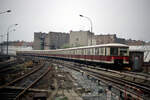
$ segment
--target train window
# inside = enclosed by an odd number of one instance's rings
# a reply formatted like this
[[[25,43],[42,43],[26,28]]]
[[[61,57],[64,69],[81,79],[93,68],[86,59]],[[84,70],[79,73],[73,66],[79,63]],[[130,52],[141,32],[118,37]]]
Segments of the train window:
[[[95,48],[93,48],[92,51],[92,55],[95,55]]]
[[[108,46],[106,49],[106,54],[107,56],[110,55],[110,48]]]
[[[92,48],[90,48],[90,55],[92,55]]]
[[[84,49],[81,49],[81,55],[84,55]]]
[[[101,48],[99,48],[99,55],[101,55]]]
[[[70,54],[70,50],[68,50],[68,54]]]
[[[79,56],[81,54],[81,50],[79,48],[78,53]]]
[[[87,49],[87,55],[90,55],[90,49]]]
[[[88,54],[91,55],[92,55],[92,49],[90,47],[88,50]]]
[[[76,55],[76,50],[74,50],[74,54]]]
[[[78,56],[80,54],[80,50],[78,50]]]
[[[86,51],[87,52],[85,48],[84,50],[84,55],[86,55]]]
[[[105,48],[105,57],[107,54],[107,48]]]
[[[101,55],[104,55],[104,48],[101,48]]]
[[[70,54],[72,55],[73,54],[73,50],[70,50]]]
[[[120,48],[120,56],[127,56],[127,48]]]
[[[73,50],[71,50],[71,55],[73,55]]]
[[[78,55],[78,50],[76,50],[76,55]]]
[[[78,55],[78,50],[76,50],[76,55]]]
[[[105,56],[105,48],[103,48],[103,56]]]
[[[99,48],[95,48],[95,55],[99,55]]]
[[[65,55],[66,53],[66,51],[62,51],[64,52]]]
[[[64,51],[64,54],[67,54],[68,51]]]
[[[80,48],[79,53],[81,56],[81,50]]]
[[[89,55],[89,49],[86,49],[86,55]]]
[[[71,51],[70,49],[70,55],[74,54],[73,53],[72,49]]]
[[[86,49],[82,50],[84,51],[84,55],[86,55]]]
[[[85,49],[85,55],[87,55],[87,49]]]
[[[111,47],[110,50],[110,55],[114,56],[118,56],[118,48],[116,47]]]
[[[82,53],[82,49],[80,49],[80,56]]]

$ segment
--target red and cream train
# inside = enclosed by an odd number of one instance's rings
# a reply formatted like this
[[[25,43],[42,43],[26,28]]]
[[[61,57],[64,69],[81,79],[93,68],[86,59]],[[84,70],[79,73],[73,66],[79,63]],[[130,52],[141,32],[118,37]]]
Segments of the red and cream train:
[[[108,65],[112,65],[117,67],[118,66],[127,66],[129,63],[129,47],[127,45],[115,43],[110,44],[97,45],[89,46],[79,47],[63,49],[51,50],[39,50],[21,51],[17,51],[17,55],[26,56],[33,56],[44,57],[48,57],[58,59],[68,60],[73,61],[84,62],[88,63],[87,62],[98,64]]]

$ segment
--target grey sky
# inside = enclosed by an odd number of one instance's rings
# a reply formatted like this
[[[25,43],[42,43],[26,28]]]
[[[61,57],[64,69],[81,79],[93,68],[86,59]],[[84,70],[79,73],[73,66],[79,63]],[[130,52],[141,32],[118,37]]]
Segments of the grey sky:
[[[21,40],[32,41],[33,39],[34,32],[40,32],[38,31],[45,32],[53,31],[60,32],[68,32],[71,30],[75,31],[80,30],[89,30],[90,28],[90,24],[88,20],[84,18],[79,17],[79,14],[82,14],[91,18],[93,23],[93,32],[96,34],[108,34],[106,33],[114,34],[116,33],[118,37],[137,39],[143,40],[150,41],[150,0],[0,0],[0,12],[4,11],[9,9],[13,11],[9,14],[1,14],[0,17],[0,34],[2,34],[6,33],[9,26],[16,23],[20,25],[16,27],[16,31],[10,33],[10,40]]]

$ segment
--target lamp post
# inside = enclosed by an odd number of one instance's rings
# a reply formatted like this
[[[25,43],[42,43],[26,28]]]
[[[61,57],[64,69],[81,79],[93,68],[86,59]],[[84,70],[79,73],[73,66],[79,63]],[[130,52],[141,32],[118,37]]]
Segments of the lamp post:
[[[93,27],[92,24],[92,20],[88,17],[81,15],[78,16],[83,17],[89,20],[90,21],[91,29],[91,34],[92,32]]]
[[[1,44],[0,42],[1,46],[1,54],[3,54],[3,37],[5,36],[1,35],[0,34],[1,40]]]
[[[17,24],[12,24],[14,25],[10,25],[8,28],[7,33],[7,56],[8,54],[8,47],[9,35],[9,31],[11,27],[19,25]]]
[[[82,15],[78,15],[81,17],[83,17],[89,20],[91,27],[91,46],[92,44],[92,30],[93,28],[92,21],[89,17]]]
[[[10,13],[12,11],[10,10],[6,10],[8,11],[0,12],[0,14],[6,13]]]

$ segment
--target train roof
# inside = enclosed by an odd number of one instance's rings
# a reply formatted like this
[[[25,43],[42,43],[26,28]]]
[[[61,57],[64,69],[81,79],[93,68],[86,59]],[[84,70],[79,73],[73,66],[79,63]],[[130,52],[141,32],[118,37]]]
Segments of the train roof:
[[[128,49],[129,46],[124,44],[116,43],[112,43],[108,44],[97,45],[87,46],[78,47],[70,48],[63,49],[49,50],[31,50],[26,52],[35,51],[62,51],[69,50],[82,49],[90,48],[101,47],[127,47]]]
[[[104,44],[98,45],[86,46],[78,47],[70,48],[66,48],[69,49],[80,49],[89,48],[102,47],[130,47],[128,45],[117,43],[112,43],[108,44]],[[59,49],[57,50],[61,50],[63,49]],[[64,50],[66,50],[65,48]]]

